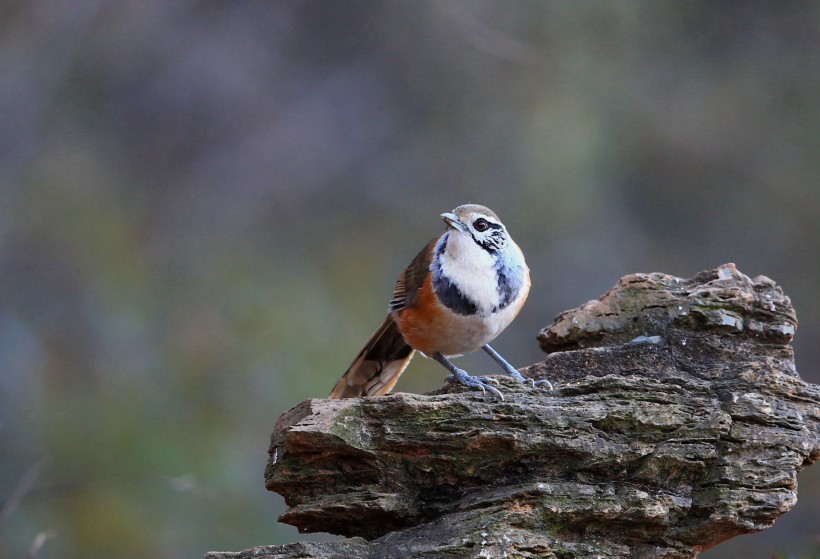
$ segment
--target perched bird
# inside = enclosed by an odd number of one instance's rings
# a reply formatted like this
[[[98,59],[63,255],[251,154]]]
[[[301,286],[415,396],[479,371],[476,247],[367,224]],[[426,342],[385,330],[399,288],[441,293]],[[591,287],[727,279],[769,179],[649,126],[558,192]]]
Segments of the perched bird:
[[[494,212],[482,205],[466,204],[441,215],[448,228],[427,245],[401,274],[396,282],[387,317],[334,387],[329,398],[340,398],[383,395],[391,390],[417,350],[438,362],[450,372],[450,378],[470,387],[492,392],[503,399],[501,392],[487,383],[497,381],[473,376],[455,366],[448,358],[483,349],[511,376],[523,382],[528,380],[488,345],[516,316],[526,300],[530,287],[529,271],[522,253]],[[532,383],[552,386],[547,380]]]

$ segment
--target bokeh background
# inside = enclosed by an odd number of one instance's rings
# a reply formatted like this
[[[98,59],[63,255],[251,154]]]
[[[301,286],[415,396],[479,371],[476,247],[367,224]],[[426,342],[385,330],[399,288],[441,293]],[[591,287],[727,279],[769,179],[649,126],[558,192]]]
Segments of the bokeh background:
[[[801,321],[794,345],[802,377],[820,382],[820,297],[820,2],[602,1],[283,1],[5,0],[0,12],[0,558],[198,558],[205,552],[316,538],[275,522],[284,502],[262,487],[268,437],[279,414],[307,397],[324,397],[384,316],[396,274],[442,226],[437,214],[469,201],[496,209],[527,256],[534,277],[530,301],[495,347],[519,367],[542,359],[534,335],[558,313],[597,297],[627,273],[660,271],[685,277],[730,261],[748,275],[770,275],[790,294]],[[706,558],[818,557],[820,465],[800,475],[800,502],[769,531],[739,538],[702,555]],[[396,389],[417,392],[440,387],[445,372],[418,357]],[[484,356],[469,356],[460,362],[477,373],[495,372]]]

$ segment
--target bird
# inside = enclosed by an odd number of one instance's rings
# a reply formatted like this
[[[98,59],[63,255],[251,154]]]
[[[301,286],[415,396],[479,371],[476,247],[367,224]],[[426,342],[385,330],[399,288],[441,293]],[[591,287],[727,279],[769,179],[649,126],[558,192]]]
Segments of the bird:
[[[388,315],[328,395],[330,399],[381,396],[392,389],[417,351],[439,363],[451,374],[447,378],[484,393],[488,391],[503,399],[503,393],[490,383],[499,384],[494,378],[473,376],[458,367],[449,359],[482,349],[510,376],[522,382],[553,387],[547,380],[534,381],[523,376],[489,345],[514,319],[526,301],[531,285],[529,271],[522,252],[496,214],[486,206],[466,203],[440,215],[447,228],[427,244],[397,278],[389,307]]]

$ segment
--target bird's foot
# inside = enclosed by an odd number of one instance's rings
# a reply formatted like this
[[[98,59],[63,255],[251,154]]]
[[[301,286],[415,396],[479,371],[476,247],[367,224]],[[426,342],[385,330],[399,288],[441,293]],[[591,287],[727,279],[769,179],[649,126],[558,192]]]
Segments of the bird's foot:
[[[549,390],[553,390],[552,384],[547,380],[542,380],[536,381],[524,376],[519,372],[489,345],[487,344],[482,347],[491,357],[494,360],[501,366],[508,375],[522,383],[531,383],[532,387],[541,386],[547,386]]]
[[[488,391],[496,395],[503,401],[504,397],[500,390],[489,384],[490,383],[501,384],[495,379],[487,377],[483,379],[469,374],[464,370],[456,368],[454,372],[446,378],[449,380],[456,381],[470,388],[479,389],[484,393]]]
[[[551,382],[545,379],[536,381],[532,378],[526,377],[516,370],[513,369],[507,373],[513,378],[517,380],[522,383],[529,383],[533,387],[542,386],[546,386],[550,390],[554,390]]]

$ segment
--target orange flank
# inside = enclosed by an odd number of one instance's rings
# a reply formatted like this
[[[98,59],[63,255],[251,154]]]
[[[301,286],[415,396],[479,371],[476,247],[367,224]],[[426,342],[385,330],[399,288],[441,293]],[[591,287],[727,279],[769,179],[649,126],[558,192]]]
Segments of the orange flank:
[[[428,274],[418,292],[418,297],[412,306],[396,311],[393,315],[399,329],[408,345],[428,356],[441,351],[442,337],[448,337],[447,332],[451,326],[450,313],[446,313],[435,295],[432,285],[432,274]]]

